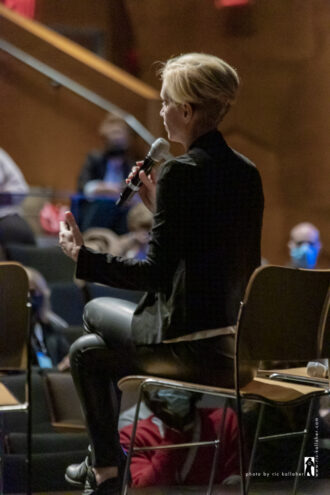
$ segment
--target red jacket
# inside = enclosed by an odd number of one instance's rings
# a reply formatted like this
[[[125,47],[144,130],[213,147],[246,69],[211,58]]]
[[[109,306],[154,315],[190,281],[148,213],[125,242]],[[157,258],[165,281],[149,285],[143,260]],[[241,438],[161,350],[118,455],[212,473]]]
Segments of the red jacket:
[[[169,450],[148,451],[135,454],[132,459],[130,468],[132,481],[132,487],[140,487],[156,485],[173,485],[177,484],[198,485],[208,484],[212,462],[214,446],[198,447],[196,454],[189,457],[189,452],[192,448]],[[223,449],[221,449],[214,482],[219,483],[231,474],[239,474],[238,437],[237,417],[233,410],[227,409],[226,423],[224,428]],[[180,443],[192,440],[193,430],[183,433],[176,431],[165,426],[159,419],[152,415],[147,419],[139,421],[136,436],[136,446],[140,447],[151,445],[164,445],[172,443]],[[216,438],[217,432],[223,413],[223,409],[197,409],[199,419],[195,423],[195,429],[200,423],[200,431],[197,440],[212,440]],[[132,428],[131,424],[120,431],[120,440],[124,447],[129,445]]]

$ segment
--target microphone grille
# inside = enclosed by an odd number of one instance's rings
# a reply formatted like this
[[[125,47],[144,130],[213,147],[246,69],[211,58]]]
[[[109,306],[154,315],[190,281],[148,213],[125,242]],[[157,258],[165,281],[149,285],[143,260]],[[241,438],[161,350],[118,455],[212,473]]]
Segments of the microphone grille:
[[[150,150],[149,155],[153,160],[158,161],[162,159],[165,159],[169,154],[170,145],[168,141],[163,138],[157,138],[151,146]]]

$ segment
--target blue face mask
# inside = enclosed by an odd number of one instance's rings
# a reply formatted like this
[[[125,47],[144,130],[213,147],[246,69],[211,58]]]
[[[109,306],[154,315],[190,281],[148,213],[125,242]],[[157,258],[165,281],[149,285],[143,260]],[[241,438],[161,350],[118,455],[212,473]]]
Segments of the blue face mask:
[[[158,397],[163,400],[166,404],[168,409],[181,418],[183,418],[188,415],[191,409],[191,396],[189,393],[183,392],[162,389],[158,391]]]
[[[42,294],[38,294],[32,293],[30,299],[32,312],[33,314],[40,313],[38,312],[42,309],[43,303],[43,296]]]
[[[307,242],[301,244],[290,249],[290,255],[294,266],[298,268],[304,268],[311,269],[315,268],[319,251],[318,245],[312,245]]]
[[[195,404],[199,397],[199,395],[191,392],[167,389],[154,389],[145,393],[145,398],[147,405],[154,413],[158,417],[169,427],[180,431],[184,429],[186,425],[190,424],[193,420],[195,408]]]

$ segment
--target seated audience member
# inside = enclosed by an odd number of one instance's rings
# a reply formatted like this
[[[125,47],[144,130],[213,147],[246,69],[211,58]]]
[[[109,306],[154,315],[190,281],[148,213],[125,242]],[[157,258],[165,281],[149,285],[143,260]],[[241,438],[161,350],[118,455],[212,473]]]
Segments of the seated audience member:
[[[159,446],[183,443],[193,441],[211,441],[216,439],[223,416],[223,409],[205,408],[197,408],[196,403],[199,399],[199,394],[183,391],[167,389],[155,389],[151,393],[147,393],[146,404],[155,413],[148,417],[138,422],[136,437],[136,447]],[[214,452],[214,446],[194,448],[154,450],[135,453],[132,458],[130,467],[131,487],[182,485],[206,485],[209,480]],[[230,476],[239,474],[238,435],[238,427],[236,415],[232,409],[228,408],[226,413],[225,424],[221,441],[221,449],[215,475],[215,483],[220,483]],[[120,429],[120,442],[125,448],[129,447],[132,430],[132,424]]]
[[[21,171],[11,157],[4,150],[0,148],[0,244],[2,247],[9,243],[13,243],[36,244],[33,231],[25,220],[21,217],[21,203],[29,191],[28,186]]]
[[[87,230],[83,233],[84,244],[89,248],[104,253],[110,253],[119,256],[126,256],[130,258],[145,259],[149,240],[149,232],[152,226],[152,215],[146,207],[141,202],[130,209],[127,215],[127,224],[129,232],[127,234],[119,235],[109,229],[94,227]]]
[[[63,331],[68,325],[63,319],[51,310],[50,301],[50,291],[44,278],[38,271],[30,267],[25,267],[28,276],[29,282],[31,309],[31,317],[32,333],[31,338],[33,353],[33,361],[41,367],[45,367],[49,368],[56,367],[61,371],[70,367],[68,353],[70,345],[65,336]]]
[[[115,255],[122,255],[122,250],[120,242],[121,237],[110,229],[98,227],[93,227],[86,230],[83,234],[84,244],[89,248],[102,253],[115,253]],[[123,235],[126,236],[126,234]]]
[[[149,232],[152,226],[152,213],[145,207],[143,203],[138,203],[129,210],[127,217],[127,224],[129,233],[118,237],[120,248],[121,246],[121,255],[141,260],[146,258],[149,239]]]
[[[290,240],[288,244],[290,251],[290,265],[297,268],[303,268],[312,269],[316,267],[318,255],[322,246],[320,239],[319,231],[312,223],[304,222],[296,225],[290,232]]]
[[[105,148],[101,151],[93,151],[89,153],[78,179],[78,192],[89,199],[78,199],[78,209],[77,214],[79,224],[82,231],[92,227],[100,227],[109,228],[120,234],[127,233],[126,217],[128,208],[116,208],[115,204],[125,183],[126,178],[135,162],[129,159],[128,152],[130,144],[129,128],[124,121],[118,117],[108,114],[100,126],[99,133],[105,142]]]
[[[196,405],[202,394],[179,390],[154,388],[145,392],[143,401],[141,402],[135,440],[136,447],[148,447],[202,441],[212,441],[217,438],[223,417],[224,410],[217,408],[197,408]],[[206,485],[209,479],[214,452],[214,446],[204,446],[198,448],[190,447],[183,449],[167,449],[143,451],[134,453],[130,465],[130,487],[136,487],[180,485]],[[239,474],[238,435],[238,428],[237,417],[234,411],[228,407],[226,414],[224,427],[221,439],[221,448],[215,475],[215,483],[228,482],[233,481],[233,476]],[[135,406],[120,414],[119,422],[120,428],[120,442],[124,451],[128,450],[130,444],[135,412]],[[76,470],[80,466],[74,465],[67,468],[66,479],[70,482]],[[91,465],[91,454],[90,449],[83,466],[85,470]]]
[[[128,157],[128,152],[130,144],[129,130],[126,124],[121,118],[108,114],[99,127],[99,133],[105,142],[105,148],[101,151],[94,151],[88,154],[86,161],[83,167],[78,180],[78,191],[88,196],[104,196],[117,199],[125,180],[134,164]]]

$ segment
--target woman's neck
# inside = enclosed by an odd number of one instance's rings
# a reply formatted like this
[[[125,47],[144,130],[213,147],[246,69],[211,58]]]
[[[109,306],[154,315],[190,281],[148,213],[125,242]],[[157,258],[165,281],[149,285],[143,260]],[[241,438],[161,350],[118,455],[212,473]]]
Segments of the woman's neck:
[[[185,141],[185,143],[182,143],[184,147],[185,151],[188,151],[192,144],[200,137],[206,134],[211,131],[215,130],[217,129],[213,126],[198,126],[197,128],[193,129],[192,130],[187,137]]]

